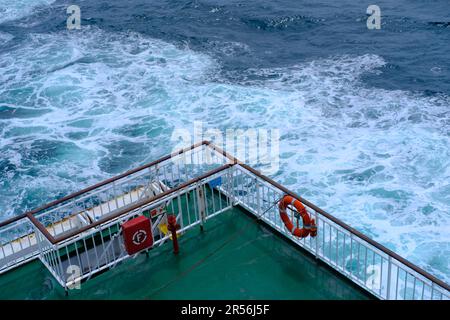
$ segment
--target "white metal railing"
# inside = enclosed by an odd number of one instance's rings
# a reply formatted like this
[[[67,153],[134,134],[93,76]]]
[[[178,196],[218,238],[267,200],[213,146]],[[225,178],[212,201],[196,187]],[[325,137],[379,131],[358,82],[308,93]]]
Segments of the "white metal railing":
[[[13,222],[0,229],[0,274],[12,268],[19,266],[36,257],[39,251],[35,237],[33,225],[27,217],[23,217]]]
[[[318,234],[314,238],[310,236],[300,239],[292,235],[285,227],[280,217],[277,202],[287,193],[271,183],[269,179],[265,179],[241,166],[237,165],[231,168],[233,175],[233,193],[236,203],[255,215],[299,246],[306,250],[349,279],[375,296],[381,299],[434,300],[450,300],[450,292],[387,253],[377,248],[349,230],[339,225],[307,204],[303,203],[316,222],[318,229]]]
[[[91,228],[60,242],[53,244],[38,230],[38,241],[41,251],[40,258],[43,263],[61,285],[65,288],[69,288],[76,283],[89,278],[102,271],[113,267],[123,260],[130,258],[125,249],[121,233],[121,226],[125,221],[144,214],[148,215],[154,210],[158,210],[158,214],[151,216],[153,235],[153,248],[162,244],[170,238],[170,234],[165,234],[159,226],[167,222],[167,214],[172,214],[176,216],[181,228],[177,233],[182,233],[195,226],[203,223],[207,220],[230,209],[233,205],[230,197],[224,195],[220,190],[228,190],[227,194],[231,194],[231,182],[228,171],[224,169],[177,190],[157,199],[108,221],[105,223]],[[210,187],[211,182],[215,182],[216,186]],[[74,276],[73,270],[77,271]]]
[[[201,143],[177,153],[171,155],[149,164],[125,173],[119,176],[112,178],[31,212],[38,222],[44,226],[53,237],[62,236],[80,229],[138,202],[143,199],[151,197],[158,193],[178,186],[230,161],[223,155],[210,148],[207,144]],[[38,257],[39,251],[36,241],[35,229],[26,214],[0,224],[0,274]]]
[[[131,218],[157,209],[159,213],[152,217],[154,246],[160,245],[169,239],[169,235],[162,233],[159,226],[166,223],[167,213],[176,215],[183,232],[237,205],[245,209],[341,274],[380,299],[419,299],[450,300],[449,286],[300,197],[209,143],[204,142],[93,186],[34,211],[0,224],[0,273],[38,257],[62,286],[66,288],[76,282],[87,279],[98,272],[113,267],[129,257],[122,245],[121,224]],[[301,200],[318,225],[318,236],[299,239],[288,232],[280,218],[277,203],[287,193]],[[68,266],[78,266],[80,274],[74,277],[68,270]]]

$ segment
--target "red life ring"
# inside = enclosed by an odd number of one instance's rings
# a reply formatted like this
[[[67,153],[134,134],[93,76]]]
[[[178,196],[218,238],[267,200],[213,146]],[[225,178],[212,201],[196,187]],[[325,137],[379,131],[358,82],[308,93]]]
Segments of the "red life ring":
[[[311,218],[303,205],[299,200],[288,195],[285,195],[282,199],[279,204],[279,208],[280,216],[285,226],[289,231],[293,235],[300,238],[304,238],[308,236],[315,237],[317,234],[317,228],[316,224],[315,219]],[[287,209],[289,205],[293,205],[302,218],[303,226],[302,228],[294,228],[294,224],[288,216]]]

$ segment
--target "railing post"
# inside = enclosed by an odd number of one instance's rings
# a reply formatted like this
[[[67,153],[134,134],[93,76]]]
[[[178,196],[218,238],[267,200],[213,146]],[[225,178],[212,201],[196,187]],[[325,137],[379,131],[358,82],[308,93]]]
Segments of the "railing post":
[[[255,182],[256,198],[257,212],[258,216],[260,215],[262,211],[261,208],[261,201],[259,184],[257,178],[255,178]]]
[[[144,188],[141,194],[138,194],[138,201],[142,199],[143,197],[147,197],[146,198],[150,196],[150,192],[149,191],[153,182],[153,177],[151,167],[148,168],[149,175],[148,182],[143,186]]]
[[[116,206],[116,210],[119,209],[118,197],[116,188],[116,184],[114,180],[112,183],[113,186],[114,198]]]
[[[42,248],[41,243],[41,239],[39,233],[38,233],[39,231],[36,226],[33,226],[35,236],[37,245],[38,245],[39,255],[40,256],[42,256],[42,254],[44,250]]]
[[[234,178],[235,166],[232,166],[228,169],[227,169],[229,177],[229,182],[228,184],[229,188],[228,192],[228,196],[230,200],[232,208],[235,204],[236,200],[235,202],[234,187]]]
[[[205,201],[202,188],[201,187],[199,183],[197,183],[196,192],[198,209],[200,221],[200,227],[202,231],[203,231],[205,219]]]
[[[434,300],[434,297],[433,299],[434,295],[434,287],[435,285],[433,281],[431,284],[431,293],[430,300]]]
[[[180,225],[182,229],[184,226],[183,211],[181,207],[181,193],[180,189],[177,193],[177,197],[172,199],[177,199],[178,207],[178,215],[180,218]]]
[[[317,233],[315,239],[315,258],[318,259],[318,252],[319,236],[319,224],[318,215],[317,211],[314,210],[315,214],[315,219],[317,227]]]
[[[59,268],[58,268],[60,271],[61,272],[60,275],[61,282],[65,281],[64,282],[64,289],[67,290],[67,282],[65,279],[64,281],[65,277],[66,274],[64,270],[63,270],[61,258],[59,253],[59,249],[58,245],[53,245],[53,247],[52,249],[57,257],[57,261]]]
[[[350,271],[349,269],[350,274],[350,278],[354,277],[353,276],[353,235],[350,231]]]
[[[387,284],[387,290],[386,299],[389,300],[390,298],[390,294],[391,276],[391,264],[392,266],[391,258],[392,260],[391,256],[388,256],[388,267]]]

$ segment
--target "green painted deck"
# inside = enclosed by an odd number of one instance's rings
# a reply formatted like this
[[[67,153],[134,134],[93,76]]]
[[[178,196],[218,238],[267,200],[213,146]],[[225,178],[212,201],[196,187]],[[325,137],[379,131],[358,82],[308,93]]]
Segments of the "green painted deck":
[[[111,270],[96,276],[90,280],[81,284],[81,290],[71,290],[68,297],[45,268],[38,260],[0,276],[0,299],[370,299],[368,295],[330,269],[295,247],[275,233],[268,227],[249,216],[240,208],[234,208],[207,221],[203,232],[196,226],[180,237],[180,255],[173,255],[171,241],[150,251],[148,258],[143,253],[135,259],[129,259]]]

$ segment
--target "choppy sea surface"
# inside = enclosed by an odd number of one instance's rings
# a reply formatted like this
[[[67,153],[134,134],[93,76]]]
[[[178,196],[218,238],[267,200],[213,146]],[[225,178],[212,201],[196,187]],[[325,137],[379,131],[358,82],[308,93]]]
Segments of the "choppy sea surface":
[[[170,152],[176,143],[171,137],[176,128],[192,128],[194,121],[203,121],[205,128],[232,129],[260,128],[281,130],[281,169],[271,177],[445,281],[450,282],[450,5],[448,0],[376,1],[382,12],[381,30],[367,30],[367,3],[348,0],[275,0],[218,1],[78,0],[82,19],[81,30],[66,30],[66,8],[73,3],[65,0],[0,0],[0,220],[13,216]]]

